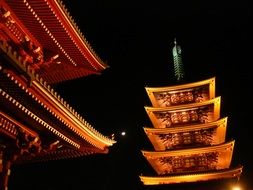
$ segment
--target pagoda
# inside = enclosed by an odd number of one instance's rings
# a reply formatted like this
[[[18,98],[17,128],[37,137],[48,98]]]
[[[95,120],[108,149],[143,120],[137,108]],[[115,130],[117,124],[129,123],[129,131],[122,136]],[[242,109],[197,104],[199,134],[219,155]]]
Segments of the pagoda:
[[[0,0],[0,190],[7,190],[11,166],[13,164],[53,160],[78,157],[93,154],[108,153],[109,148],[116,142],[113,138],[101,134],[79,114],[53,89],[53,85],[66,81],[88,76],[94,74],[99,74],[108,67],[98,56],[91,47],[71,17],[69,13],[61,1],[57,0]]]
[[[235,142],[234,140],[226,141],[226,132],[228,117],[220,118],[220,111],[221,97],[215,97],[215,77],[195,82],[187,83],[181,81],[184,79],[184,73],[181,55],[181,47],[175,42],[173,49],[175,76],[179,84],[163,87],[147,87],[145,88],[152,105],[145,107],[146,112],[153,126],[154,127],[144,127],[144,131],[154,148],[154,151],[150,151],[142,150],[142,154],[156,172],[156,175],[152,176],[140,175],[140,179],[144,185],[150,185],[173,184],[204,181],[215,180],[220,180],[232,178],[239,178],[242,172],[242,166],[235,167],[231,167],[232,156]]]

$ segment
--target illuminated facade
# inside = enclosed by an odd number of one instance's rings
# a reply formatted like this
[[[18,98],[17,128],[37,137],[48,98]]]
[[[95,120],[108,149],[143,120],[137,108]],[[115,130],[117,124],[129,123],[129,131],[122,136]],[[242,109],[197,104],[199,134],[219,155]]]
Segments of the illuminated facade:
[[[242,166],[230,168],[235,141],[225,141],[228,117],[220,118],[220,111],[221,97],[215,97],[215,77],[206,80],[166,87],[153,87],[155,88],[146,87],[147,94],[152,104],[152,107],[145,107],[148,116],[151,121],[153,128],[144,127],[144,131],[155,149],[154,151],[142,151],[143,155],[158,175],[154,176],[147,176],[141,175],[140,178],[144,185],[151,185],[170,184],[203,181],[231,178],[239,178],[242,171]],[[178,70],[174,73],[178,81]],[[178,45],[176,43],[173,52]]]
[[[99,74],[108,67],[100,59],[92,49],[71,18],[61,1],[55,0],[51,1],[39,0],[35,1],[29,0],[0,0],[0,117],[0,190],[7,190],[8,178],[12,164],[70,158],[100,153],[107,153],[109,149],[115,142],[114,140],[101,134],[95,129],[81,116],[52,88],[52,84],[87,76],[93,74]]]

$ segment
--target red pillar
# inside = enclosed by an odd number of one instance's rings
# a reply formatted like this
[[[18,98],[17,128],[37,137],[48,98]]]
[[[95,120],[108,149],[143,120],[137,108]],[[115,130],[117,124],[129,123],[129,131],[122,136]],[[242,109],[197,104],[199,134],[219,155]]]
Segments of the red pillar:
[[[11,159],[7,159],[9,158],[5,155],[5,152],[6,148],[5,150],[3,147],[0,147],[0,190],[7,190],[8,188],[8,181],[10,173],[11,169],[10,171],[11,163]]]

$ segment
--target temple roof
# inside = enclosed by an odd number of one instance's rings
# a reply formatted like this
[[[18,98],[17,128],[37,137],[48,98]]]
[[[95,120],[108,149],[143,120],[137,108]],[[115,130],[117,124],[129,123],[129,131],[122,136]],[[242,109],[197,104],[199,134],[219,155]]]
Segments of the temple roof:
[[[230,167],[230,163],[231,163],[234,145],[234,141],[230,141],[222,144],[210,146],[193,148],[165,151],[142,151],[143,156],[145,157],[157,173],[159,175],[169,174],[176,173],[182,173],[191,171],[194,172],[206,171],[215,169],[216,170],[226,169]]]
[[[184,174],[179,175],[159,176],[139,176],[144,185],[155,185],[172,184],[189,182],[193,182],[204,181],[221,179],[234,178],[239,178],[242,172],[243,167],[241,166],[238,167],[229,169],[220,170],[218,171],[200,172],[196,173]]]
[[[175,148],[175,147],[190,146],[195,145],[193,146],[208,145],[215,145],[220,144],[225,142],[226,131],[227,125],[227,117],[213,122],[208,123],[191,125],[185,126],[165,128],[149,128],[145,127],[144,130],[149,139],[153,145],[156,151],[158,151]],[[185,138],[189,138],[189,142],[185,142]]]
[[[212,78],[196,82],[189,83],[171,86],[163,87],[145,87],[147,93],[150,100],[151,100],[152,106],[157,107],[164,107],[169,106],[174,103],[172,101],[171,103],[173,97],[171,97],[171,96],[179,94],[181,97],[181,93],[184,96],[190,96],[188,95],[183,93],[191,92],[193,96],[199,95],[198,94],[202,96],[204,95],[204,97],[197,97],[199,98],[193,97],[192,96],[192,100],[188,101],[186,100],[180,103],[188,103],[204,101],[211,99],[215,97],[215,77]],[[207,92],[200,92],[204,90]],[[171,101],[168,103],[165,101]],[[199,90],[202,89],[201,91]],[[170,100],[167,99],[169,98]]]
[[[36,58],[34,54],[41,57],[36,64],[32,64],[33,67],[42,78],[49,83],[56,83],[81,77],[93,74],[100,74],[107,66],[98,56],[91,47],[71,17],[69,13],[60,0],[47,1],[41,0],[34,1],[32,0],[18,0],[14,1],[10,0],[1,1],[2,11],[0,11],[3,14],[6,21],[2,23],[6,28],[3,34],[7,34],[15,42],[17,46],[21,47],[24,43],[28,43],[32,44],[32,52],[33,56],[30,55],[33,63]]]
[[[0,43],[0,54],[5,55],[4,59],[9,61],[5,65],[6,61],[1,62],[0,69],[1,74],[0,81],[0,99],[1,107],[4,112],[0,114],[9,124],[6,129],[2,128],[8,136],[15,138],[20,132],[32,137],[40,139],[41,143],[39,146],[55,146],[55,150],[40,152],[36,158],[46,159],[48,154],[54,155],[55,159],[78,156],[87,154],[100,153],[105,153],[108,151],[108,147],[112,146],[115,142],[114,140],[101,134],[95,129],[82,117],[64,100],[60,96],[46,81],[33,71],[20,56],[6,43]],[[10,65],[14,65],[19,66],[15,69],[10,69]],[[62,153],[66,153],[65,157]]]
[[[207,101],[196,103],[186,104],[167,107],[152,107],[146,106],[145,109],[152,123],[155,128],[160,128],[173,127],[179,125],[186,125],[200,123],[205,123],[215,121],[219,119],[220,117],[220,105],[221,97],[217,97],[215,98]]]

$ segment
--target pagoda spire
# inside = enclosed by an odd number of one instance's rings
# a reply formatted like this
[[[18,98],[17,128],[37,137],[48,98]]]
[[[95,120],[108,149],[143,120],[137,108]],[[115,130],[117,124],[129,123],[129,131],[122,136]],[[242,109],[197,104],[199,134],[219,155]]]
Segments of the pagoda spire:
[[[174,46],[172,50],[173,54],[174,66],[174,70],[175,76],[177,80],[178,81],[182,81],[184,77],[184,72],[181,53],[182,52],[181,47],[177,44],[176,37],[174,40]]]

